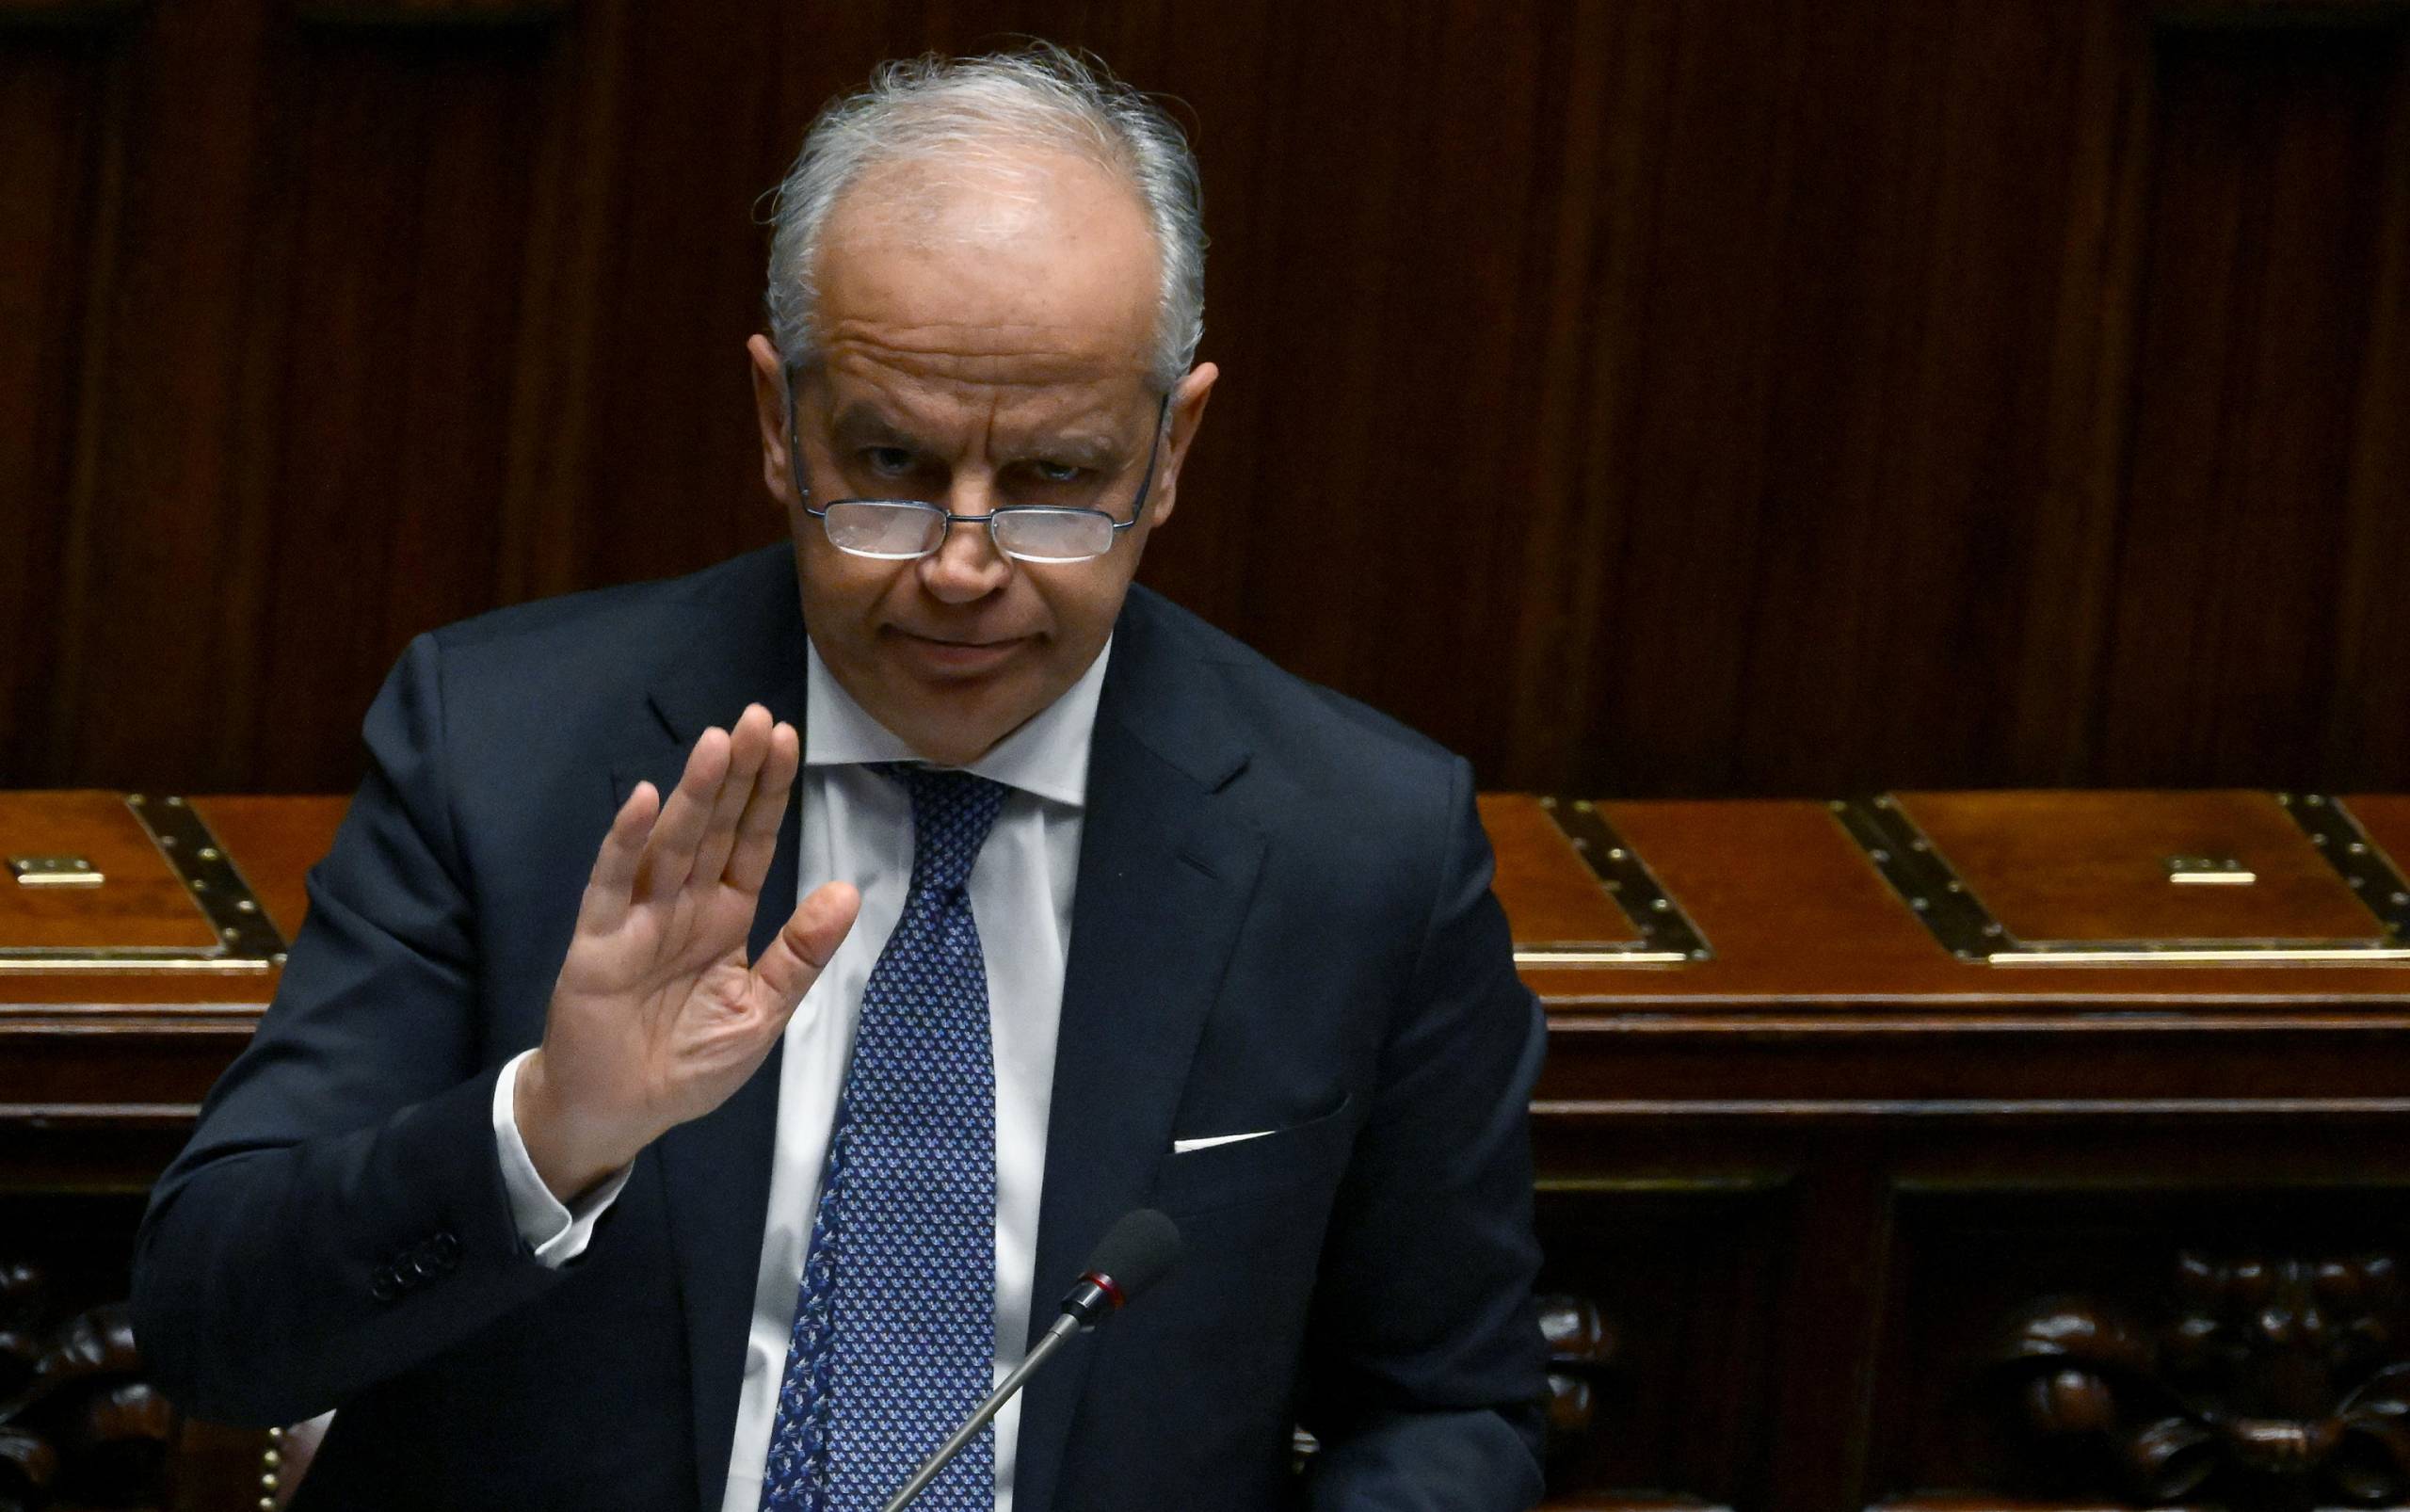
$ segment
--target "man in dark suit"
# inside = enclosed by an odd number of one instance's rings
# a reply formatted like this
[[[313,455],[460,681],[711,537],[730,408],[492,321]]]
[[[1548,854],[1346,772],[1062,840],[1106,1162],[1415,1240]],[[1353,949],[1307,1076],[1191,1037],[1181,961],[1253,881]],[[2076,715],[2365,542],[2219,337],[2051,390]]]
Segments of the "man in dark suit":
[[[688,578],[523,606],[419,638],[368,715],[369,774],[312,894],[278,1000],[152,1199],[137,1263],[137,1328],[162,1382],[201,1415],[271,1424],[341,1408],[302,1495],[318,1506],[870,1507],[1052,1320],[1052,1299],[1117,1215],[1149,1203],[1179,1221],[1185,1253],[1167,1280],[1106,1331],[1076,1341],[924,1502],[959,1508],[1524,1507],[1536,1498],[1539,1375],[1524,1109],[1543,1036],[1517,977],[1464,764],[1372,713],[1293,679],[1130,581],[1149,534],[1167,519],[1216,370],[1192,362],[1202,303],[1194,162],[1158,109],[1055,51],[893,70],[822,117],[780,197],[768,337],[750,347],[766,475],[795,539]],[[1323,1442],[1307,1478],[1289,1473],[1293,1423]]]

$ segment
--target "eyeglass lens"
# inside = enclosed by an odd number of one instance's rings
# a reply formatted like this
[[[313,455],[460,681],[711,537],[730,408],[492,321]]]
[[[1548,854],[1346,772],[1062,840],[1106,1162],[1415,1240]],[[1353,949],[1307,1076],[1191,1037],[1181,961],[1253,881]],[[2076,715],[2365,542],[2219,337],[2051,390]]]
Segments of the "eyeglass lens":
[[[943,512],[930,505],[903,501],[837,501],[826,507],[825,525],[830,543],[850,554],[885,559],[911,559],[929,554],[940,544],[947,524]],[[1114,531],[1110,518],[1095,510],[1016,507],[999,513],[992,522],[995,543],[1007,555],[1033,560],[1080,560],[1102,555],[1112,550]]]

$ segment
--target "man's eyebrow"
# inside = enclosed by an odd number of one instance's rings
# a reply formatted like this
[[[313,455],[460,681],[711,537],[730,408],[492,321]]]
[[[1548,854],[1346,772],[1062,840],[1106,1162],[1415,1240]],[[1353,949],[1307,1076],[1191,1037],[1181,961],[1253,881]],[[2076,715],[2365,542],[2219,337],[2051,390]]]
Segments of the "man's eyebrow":
[[[1066,432],[1041,438],[1016,449],[1029,458],[1065,464],[1094,468],[1111,468],[1125,459],[1125,448],[1121,441],[1108,435],[1086,432]]]
[[[894,445],[908,450],[920,451],[926,449],[924,441],[889,417],[885,412],[871,405],[858,401],[848,405],[835,416],[831,432],[848,444]]]
[[[1001,448],[1015,458],[1110,470],[1128,460],[1131,453],[1123,439],[1105,432],[1073,429],[1056,433],[1036,433]],[[928,442],[880,408],[858,399],[839,410],[831,424],[831,434],[845,446],[891,445],[920,454],[934,450]]]

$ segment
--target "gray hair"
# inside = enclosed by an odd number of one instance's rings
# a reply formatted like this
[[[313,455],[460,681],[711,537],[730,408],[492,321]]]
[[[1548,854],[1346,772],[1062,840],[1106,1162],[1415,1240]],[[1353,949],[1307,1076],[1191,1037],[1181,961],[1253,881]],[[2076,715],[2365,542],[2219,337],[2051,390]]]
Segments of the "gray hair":
[[[844,190],[875,166],[908,159],[989,152],[1001,145],[1040,147],[1077,153],[1125,178],[1142,200],[1160,255],[1161,276],[1151,378],[1167,393],[1191,367],[1202,332],[1205,239],[1197,164],[1179,125],[1158,103],[1052,42],[1036,42],[1013,51],[960,60],[930,56],[881,65],[866,88],[829,103],[816,118],[790,171],[776,192],[766,304],[772,337],[791,369],[814,357],[819,254],[829,215]]]

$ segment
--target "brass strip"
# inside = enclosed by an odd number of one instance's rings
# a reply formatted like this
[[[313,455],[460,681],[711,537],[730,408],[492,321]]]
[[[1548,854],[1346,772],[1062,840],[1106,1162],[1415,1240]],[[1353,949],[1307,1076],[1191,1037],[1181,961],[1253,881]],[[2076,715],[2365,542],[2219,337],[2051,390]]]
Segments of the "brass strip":
[[[2261,966],[2375,964],[2410,961],[2410,947],[2263,941],[2236,941],[2215,947],[2195,941],[2110,941],[2089,946],[2030,946],[2022,950],[1993,953],[1988,958],[1993,965],[2228,964]]]
[[[218,934],[225,954],[261,959],[281,957],[286,944],[247,881],[217,844],[215,837],[183,797],[131,794],[125,801]]]
[[[1543,969],[1682,964],[1711,959],[1713,952],[1703,935],[1590,800],[1541,796],[1537,801],[1641,937],[1638,941],[1530,945],[1515,952],[1518,966]]]
[[[1537,945],[1516,948],[1513,962],[1520,969],[1569,969],[1646,965],[1679,965],[1696,958],[1681,951],[1650,951],[1643,943],[1623,947],[1609,943],[1576,948],[1551,945]]]
[[[1946,949],[1962,961],[1998,966],[2233,965],[2266,966],[2383,965],[2410,959],[2410,886],[2338,803],[2322,795],[2275,795],[2386,926],[2382,935],[2364,940],[2205,940],[2028,941],[2013,936],[1968,888],[1891,796],[1832,802],[1829,807],[1880,872]]]
[[[2410,943],[2410,883],[2397,864],[2373,842],[2340,799],[2324,795],[2278,793],[2275,796],[2330,864],[2398,941]]]
[[[0,947],[0,976],[33,974],[178,974],[228,975],[265,974],[281,963],[280,959],[210,955],[195,952],[177,954],[151,954],[135,951],[74,950],[45,957],[24,947]]]
[[[79,856],[19,856],[8,858],[8,871],[18,885],[33,888],[89,888],[104,885],[105,876],[93,868],[88,861]]]
[[[1922,921],[1943,947],[1962,961],[1977,961],[2017,945],[2005,928],[1935,848],[1891,796],[1886,793],[1868,799],[1835,800],[1828,806],[1878,871]]]
[[[2190,1120],[2283,1116],[2410,1115],[2410,1098],[2304,1098],[2020,1099],[2007,1098],[1905,1099],[1674,1099],[1589,1100],[1534,1099],[1529,1108],[1534,1118],[1608,1118],[1612,1119],[1846,1118],[1877,1119],[1996,1118],[2006,1116],[2037,1120],[2056,1118],[2177,1117]],[[2049,1506],[2055,1504],[2004,1504],[2009,1505]]]
[[[2239,861],[2226,857],[2169,857],[2164,862],[2170,885],[2246,887],[2257,885],[2257,877],[2256,872],[2242,866]]]
[[[0,974],[55,973],[148,973],[256,974],[281,966],[287,946],[255,893],[199,816],[181,796],[129,794],[125,803],[217,937],[209,948],[119,947],[82,948],[0,946]]]

